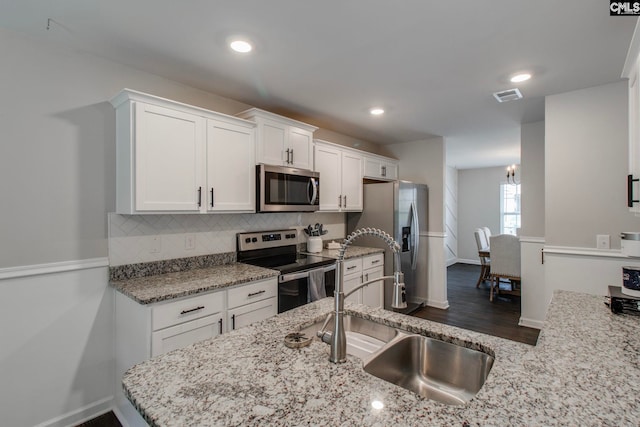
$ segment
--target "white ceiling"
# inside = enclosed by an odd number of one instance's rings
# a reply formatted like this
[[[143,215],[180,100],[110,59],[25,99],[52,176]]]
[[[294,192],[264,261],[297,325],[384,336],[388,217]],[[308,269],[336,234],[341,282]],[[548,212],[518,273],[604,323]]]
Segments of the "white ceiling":
[[[637,17],[609,17],[608,4],[605,0],[463,0],[454,2],[429,0],[307,0],[1,0],[0,5],[0,26],[65,44],[214,93],[277,112],[290,111],[314,123],[351,136],[385,145],[445,136],[448,164],[462,168],[496,166],[519,162],[520,124],[544,119],[544,96],[619,80]],[[534,79],[518,85],[525,99],[498,105],[491,93],[517,86],[507,81],[510,75],[521,70],[533,71]],[[225,41],[232,33],[249,36],[257,46],[252,56],[241,56],[228,50]],[[376,104],[388,110],[383,117],[371,117],[367,110]],[[46,30],[48,17],[54,20]]]

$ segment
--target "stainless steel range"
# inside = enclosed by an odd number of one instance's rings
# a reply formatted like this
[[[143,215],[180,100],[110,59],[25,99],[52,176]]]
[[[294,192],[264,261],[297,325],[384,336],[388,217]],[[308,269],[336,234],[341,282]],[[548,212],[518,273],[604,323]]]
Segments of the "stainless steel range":
[[[309,289],[323,287],[327,296],[333,296],[335,284],[335,259],[299,253],[297,251],[298,232],[294,229],[243,233],[237,233],[237,261],[277,270],[281,273],[278,279],[278,313],[306,304],[317,297],[317,293]]]

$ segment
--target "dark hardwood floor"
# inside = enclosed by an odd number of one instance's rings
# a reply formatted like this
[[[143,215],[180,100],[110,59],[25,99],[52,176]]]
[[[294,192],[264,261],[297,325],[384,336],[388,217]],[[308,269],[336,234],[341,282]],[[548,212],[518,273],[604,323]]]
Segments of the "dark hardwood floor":
[[[119,421],[112,410],[102,415],[92,419],[75,427],[123,427]]]
[[[501,295],[494,299],[494,303],[489,301],[489,282],[483,283],[476,289],[476,284],[480,271],[480,265],[475,265],[458,263],[447,268],[447,296],[450,306],[448,310],[443,310],[431,307],[424,307],[413,313],[414,316],[437,322],[454,326],[533,345],[537,342],[539,330],[518,325],[520,314],[520,296]]]

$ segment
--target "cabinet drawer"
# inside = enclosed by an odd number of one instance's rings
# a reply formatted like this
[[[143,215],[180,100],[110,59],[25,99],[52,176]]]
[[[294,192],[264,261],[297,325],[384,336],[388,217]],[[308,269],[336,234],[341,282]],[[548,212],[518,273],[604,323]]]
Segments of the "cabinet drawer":
[[[384,254],[381,253],[363,258],[363,270],[365,270],[382,266],[384,266]]]
[[[357,258],[353,259],[347,260],[343,262],[343,275],[348,276],[361,273],[362,269],[362,258]]]
[[[154,331],[220,312],[224,310],[224,298],[225,290],[216,292],[187,298],[159,305],[152,308],[152,330]]]
[[[157,331],[152,333],[152,357],[180,348],[185,347],[199,341],[220,335],[223,331],[223,320],[221,314],[216,314]]]
[[[277,279],[274,278],[236,287],[228,290],[228,307],[229,309],[241,306],[250,303],[259,301],[277,296]]]

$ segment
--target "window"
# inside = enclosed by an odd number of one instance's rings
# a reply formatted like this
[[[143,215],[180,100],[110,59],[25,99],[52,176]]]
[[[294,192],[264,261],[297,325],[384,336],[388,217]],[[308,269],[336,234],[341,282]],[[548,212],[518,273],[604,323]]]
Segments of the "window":
[[[501,234],[507,234],[516,235],[517,229],[521,228],[521,185],[519,184],[514,185],[503,183],[501,186],[501,202]]]

